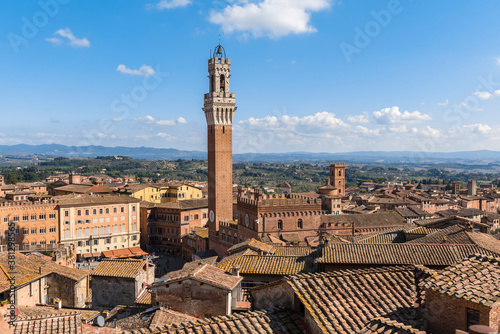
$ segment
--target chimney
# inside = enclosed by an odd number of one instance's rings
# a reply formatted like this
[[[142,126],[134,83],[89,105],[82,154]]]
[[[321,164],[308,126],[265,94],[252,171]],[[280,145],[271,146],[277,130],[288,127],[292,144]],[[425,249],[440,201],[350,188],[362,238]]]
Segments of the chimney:
[[[231,272],[233,276],[239,277],[240,271],[240,266],[236,265],[232,267]]]
[[[39,270],[39,274],[42,274],[42,268],[40,265]]]
[[[62,305],[62,303],[60,299],[59,298],[55,298],[54,301],[54,308],[57,310],[61,309]]]

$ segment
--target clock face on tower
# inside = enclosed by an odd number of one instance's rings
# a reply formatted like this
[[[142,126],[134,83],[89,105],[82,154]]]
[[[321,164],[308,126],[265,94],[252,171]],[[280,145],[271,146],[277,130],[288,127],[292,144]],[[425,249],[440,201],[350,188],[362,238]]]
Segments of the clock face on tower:
[[[210,221],[213,222],[214,222],[215,217],[214,212],[213,210],[210,210],[209,217]]]
[[[245,217],[245,224],[247,228],[249,225],[250,218],[248,214],[246,214]]]

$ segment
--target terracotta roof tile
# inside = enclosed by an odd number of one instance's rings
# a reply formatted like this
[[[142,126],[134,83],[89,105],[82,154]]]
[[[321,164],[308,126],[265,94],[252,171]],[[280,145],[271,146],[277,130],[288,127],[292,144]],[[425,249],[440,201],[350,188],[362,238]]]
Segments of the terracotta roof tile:
[[[429,278],[421,285],[425,288],[449,295],[457,298],[466,299],[473,302],[489,306],[500,301],[500,286],[497,284],[500,279],[500,258],[489,257],[478,255],[474,255],[466,259],[449,267]]]
[[[71,314],[61,313],[62,314],[47,316],[18,318],[14,323],[14,334],[58,334],[62,333],[69,334],[82,334],[82,318],[80,313]]]
[[[135,278],[143,267],[146,265],[146,260],[136,259],[105,259],[93,270],[92,276],[120,277],[123,278]]]
[[[415,244],[404,243],[400,244],[333,244],[328,247],[323,248],[323,253],[321,257],[317,259],[317,263],[340,264],[385,265],[403,265],[410,264],[432,266],[447,266],[456,262],[473,254],[481,254],[485,255],[498,256],[497,254],[475,245],[458,245],[436,244]]]
[[[265,256],[253,255],[241,255],[230,260],[221,262],[217,267],[227,271],[228,271],[235,266],[240,266],[240,274],[253,274],[276,275],[292,275],[307,272],[316,272],[316,266],[314,258],[310,256],[281,256],[269,255]]]

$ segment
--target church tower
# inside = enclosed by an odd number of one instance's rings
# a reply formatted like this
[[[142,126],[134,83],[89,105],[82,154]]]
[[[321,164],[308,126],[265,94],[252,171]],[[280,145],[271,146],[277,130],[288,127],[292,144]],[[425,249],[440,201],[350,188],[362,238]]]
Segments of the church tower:
[[[345,196],[345,163],[338,163],[336,164],[330,164],[330,185],[331,185],[338,188],[339,190],[339,195]]]
[[[209,93],[204,95],[204,111],[207,123],[208,143],[208,199],[209,221],[209,249],[216,249],[219,238],[218,233],[220,222],[227,222],[233,219],[232,144],[232,123],[236,109],[235,104],[235,94],[230,92],[230,79],[231,61],[226,56],[224,48],[219,44],[215,49],[212,58],[208,60],[209,84]]]

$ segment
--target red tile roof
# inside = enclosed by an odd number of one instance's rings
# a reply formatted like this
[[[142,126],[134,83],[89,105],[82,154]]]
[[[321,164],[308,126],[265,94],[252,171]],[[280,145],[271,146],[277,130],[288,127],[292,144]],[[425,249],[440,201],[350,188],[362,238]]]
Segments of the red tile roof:
[[[137,259],[105,259],[93,270],[92,276],[120,277],[121,278],[135,278],[139,273],[145,266],[147,260]]]

